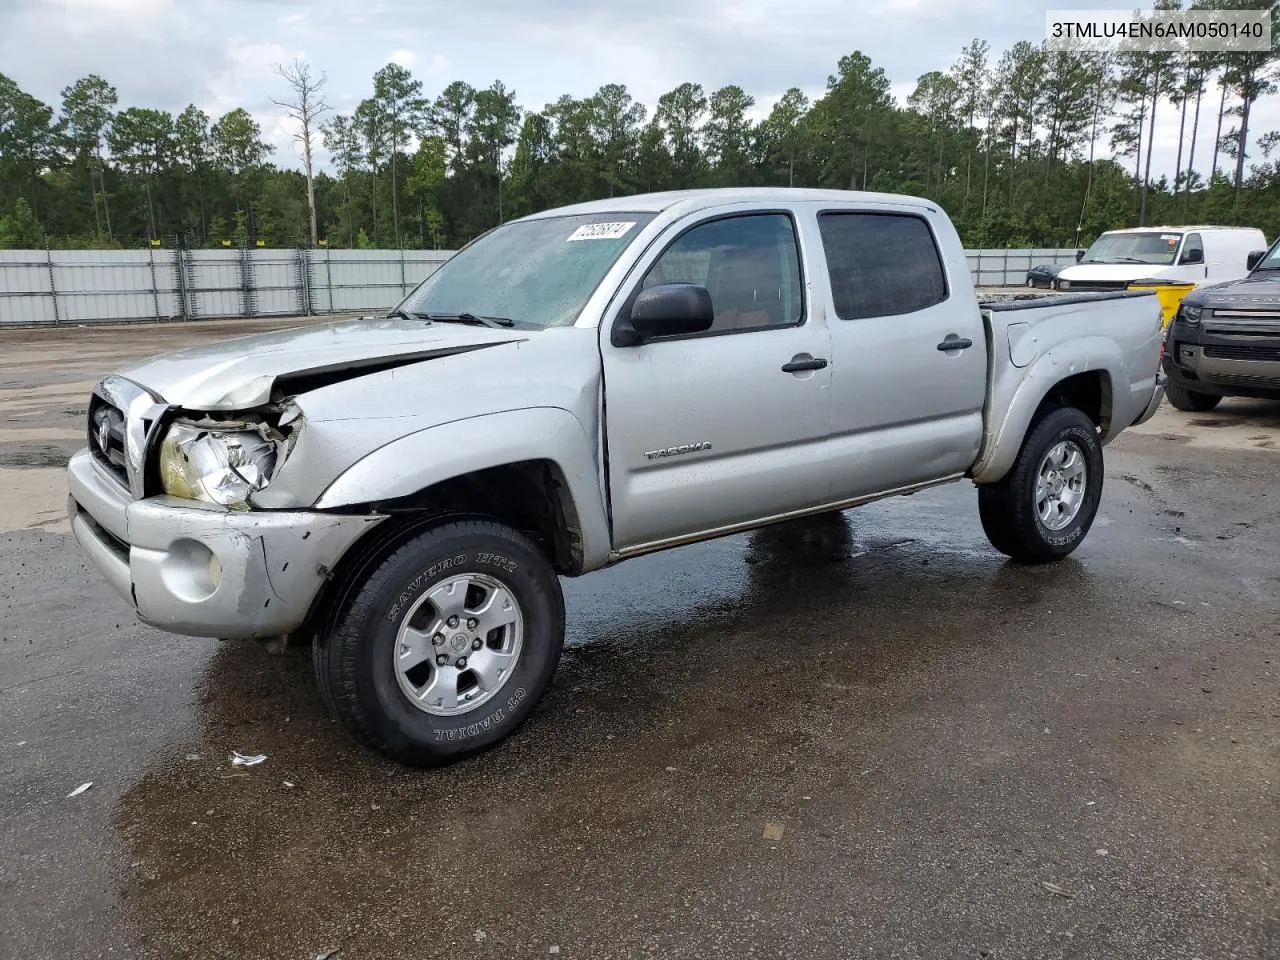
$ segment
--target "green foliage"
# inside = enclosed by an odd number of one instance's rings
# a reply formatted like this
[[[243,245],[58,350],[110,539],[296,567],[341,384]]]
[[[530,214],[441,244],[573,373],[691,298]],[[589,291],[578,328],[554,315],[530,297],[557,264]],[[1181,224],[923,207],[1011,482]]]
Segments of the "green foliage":
[[[821,94],[811,102],[797,85],[769,104],[735,84],[710,92],[696,82],[681,83],[646,109],[622,84],[606,84],[589,96],[564,96],[538,109],[522,110],[514,92],[498,81],[479,89],[459,80],[430,95],[407,68],[389,63],[372,75],[370,96],[320,128],[330,167],[314,176],[317,216],[329,246],[455,248],[503,221],[550,207],[603,197],[690,187],[759,185],[866,189],[926,196],[947,209],[968,246],[1069,246],[1087,243],[1101,230],[1147,222],[1247,223],[1280,234],[1280,132],[1257,129],[1258,101],[1276,94],[1276,59],[1269,54],[1247,55],[1056,52],[1025,40],[1000,53],[976,39],[961,49],[951,69],[925,72],[903,104],[894,101],[885,72],[857,50],[839,59]],[[0,205],[5,242],[60,237],[66,245],[136,245],[148,238],[182,234],[191,245],[306,243],[310,235],[305,175],[276,166],[257,120],[242,108],[213,119],[191,105],[177,116],[135,105],[118,111],[116,90],[93,74],[68,85],[57,113],[0,74]],[[1171,110],[1184,136],[1173,175],[1150,176],[1152,115],[1167,121]],[[1218,149],[1193,151],[1194,140],[1219,141]],[[1272,5],[1271,0],[1237,0],[1235,6]],[[1117,159],[1095,159],[1109,145]]]
[[[41,248],[45,246],[46,240],[44,232],[25,199],[18,198],[11,213],[0,218],[0,249],[26,249]]]

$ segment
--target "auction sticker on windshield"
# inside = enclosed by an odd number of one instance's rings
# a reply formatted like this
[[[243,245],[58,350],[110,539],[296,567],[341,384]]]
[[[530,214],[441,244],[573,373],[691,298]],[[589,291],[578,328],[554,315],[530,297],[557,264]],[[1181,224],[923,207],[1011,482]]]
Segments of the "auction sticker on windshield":
[[[567,238],[568,242],[586,240],[617,239],[623,237],[635,224],[634,220],[629,222],[616,222],[585,224],[580,226]]]

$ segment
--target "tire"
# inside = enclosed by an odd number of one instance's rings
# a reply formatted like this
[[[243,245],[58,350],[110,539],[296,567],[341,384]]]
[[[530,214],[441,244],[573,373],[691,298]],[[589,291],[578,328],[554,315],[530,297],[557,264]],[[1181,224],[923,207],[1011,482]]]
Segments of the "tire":
[[[527,719],[549,684],[560,656],[564,632],[564,606],[559,581],[547,558],[522,534],[500,523],[484,520],[446,520],[413,537],[372,568],[362,583],[354,584],[331,632],[317,636],[312,653],[318,683],[331,711],[357,741],[397,761],[420,767],[438,766],[488,749],[509,736]],[[482,655],[486,667],[476,669]]]
[[[1036,285],[1034,280],[1029,277],[1026,281],[1026,287],[1034,289]]]
[[[1174,409],[1186,412],[1206,412],[1214,409],[1222,400],[1221,396],[1194,391],[1187,388],[1170,380],[1166,385],[1166,395]]]
[[[1102,449],[1096,426],[1081,410],[1069,407],[1059,407],[1048,412],[1034,422],[1008,474],[998,483],[979,487],[979,511],[985,533],[993,547],[1020,564],[1040,564],[1062,560],[1075,550],[1091,528],[1100,502],[1104,476]],[[1070,496],[1075,489],[1075,459],[1055,467],[1047,458],[1061,449],[1074,454],[1083,470],[1077,497]],[[1047,493],[1052,494],[1058,479],[1069,478],[1061,487],[1061,501],[1052,496],[1041,499],[1038,484],[1043,469],[1049,469]],[[1047,525],[1039,507],[1044,502],[1054,525]],[[1070,498],[1074,512],[1062,505]]]

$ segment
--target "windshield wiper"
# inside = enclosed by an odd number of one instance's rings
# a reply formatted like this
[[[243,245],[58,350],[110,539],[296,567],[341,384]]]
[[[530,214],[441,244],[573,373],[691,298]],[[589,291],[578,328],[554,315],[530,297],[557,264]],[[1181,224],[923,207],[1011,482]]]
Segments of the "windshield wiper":
[[[399,318],[418,322],[429,319],[428,315],[408,311],[401,309],[397,309],[389,312],[386,316],[388,318]]]
[[[1115,257],[1114,259],[1120,262],[1133,263],[1149,265],[1147,262],[1140,259],[1129,257]]]
[[[467,324],[498,328],[508,328],[514,326],[514,321],[508,318],[485,316],[480,316],[467,312],[460,313],[433,313],[422,315],[426,320],[444,322],[457,322]]]

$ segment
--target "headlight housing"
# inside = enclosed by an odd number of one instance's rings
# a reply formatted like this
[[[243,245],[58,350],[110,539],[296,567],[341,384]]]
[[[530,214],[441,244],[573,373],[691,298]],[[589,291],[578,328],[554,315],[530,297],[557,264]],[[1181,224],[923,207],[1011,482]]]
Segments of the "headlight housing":
[[[247,510],[249,495],[265,487],[273,475],[280,452],[280,442],[269,438],[269,430],[225,429],[180,421],[170,427],[160,447],[159,470],[164,493],[173,496],[196,500]]]
[[[1198,324],[1201,319],[1203,311],[1203,307],[1196,305],[1192,305],[1184,302],[1179,305],[1179,313],[1181,318],[1185,323],[1192,324]]]

